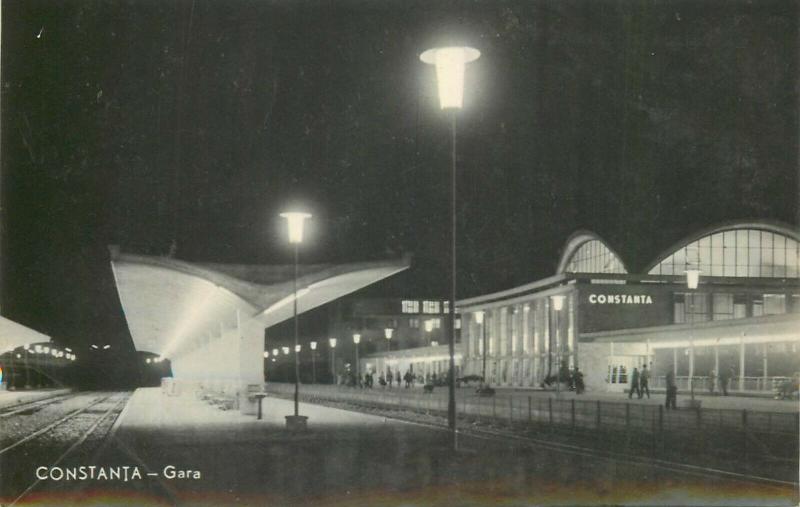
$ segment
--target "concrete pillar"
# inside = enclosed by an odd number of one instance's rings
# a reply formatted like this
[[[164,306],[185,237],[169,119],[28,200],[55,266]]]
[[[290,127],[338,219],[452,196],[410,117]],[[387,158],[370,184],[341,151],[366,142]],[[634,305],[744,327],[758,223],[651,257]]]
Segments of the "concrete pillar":
[[[690,341],[689,360],[689,379],[688,384],[690,391],[693,387],[694,365],[694,361],[695,351],[694,344],[693,340]]]
[[[716,384],[716,378],[720,378],[718,377],[720,376],[719,353],[719,345],[715,343],[714,350],[714,371],[716,376],[717,377],[713,379],[709,379],[715,384]]]
[[[674,348],[673,349],[673,373],[676,378],[677,378],[678,368],[678,348],[676,347]]]

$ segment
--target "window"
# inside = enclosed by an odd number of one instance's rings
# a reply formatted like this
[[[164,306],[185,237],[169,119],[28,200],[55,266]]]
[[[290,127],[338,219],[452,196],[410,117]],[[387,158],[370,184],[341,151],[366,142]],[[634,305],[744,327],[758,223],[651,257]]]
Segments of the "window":
[[[402,300],[402,313],[419,313],[419,301],[411,300]]]
[[[597,240],[590,240],[584,243],[573,252],[565,268],[565,272],[576,273],[627,273],[618,257],[601,241]]]
[[[440,305],[439,301],[423,301],[422,310],[423,308],[423,313],[428,314],[436,314],[440,313]]]
[[[648,274],[682,275],[688,263],[698,265],[704,276],[800,278],[800,244],[795,239],[776,232],[754,229],[734,229],[710,234],[679,249],[655,266]]]
[[[410,318],[409,321],[409,328],[419,329],[419,319],[415,318]]]
[[[800,294],[795,294],[791,295],[791,312],[794,313],[800,313]]]
[[[449,301],[443,301],[443,313],[449,313]]]
[[[676,293],[674,296],[674,323],[697,322],[708,321],[707,294],[703,293]]]
[[[712,306],[713,310],[713,320],[726,320],[734,318],[734,299],[732,294],[712,294],[713,302]]]
[[[765,315],[784,314],[786,313],[786,296],[783,294],[764,294],[763,298],[764,312]]]

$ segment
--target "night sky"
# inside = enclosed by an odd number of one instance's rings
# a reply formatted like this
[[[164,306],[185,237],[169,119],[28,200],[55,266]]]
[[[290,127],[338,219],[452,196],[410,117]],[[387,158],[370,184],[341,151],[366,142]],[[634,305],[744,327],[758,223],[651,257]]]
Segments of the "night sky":
[[[725,220],[753,218],[798,223],[798,1],[673,1],[382,1],[293,2],[241,1],[24,1],[2,2],[2,314],[72,345],[100,336],[119,344],[129,340],[114,286],[106,245],[119,244],[125,251],[164,256],[176,244],[176,258],[195,262],[286,263],[292,260],[277,215],[289,203],[305,203],[315,215],[311,237],[300,255],[307,262],[347,262],[414,253],[415,268],[380,289],[409,296],[446,296],[450,136],[447,118],[439,109],[433,69],[420,63],[418,54],[432,45],[465,41],[481,50],[483,56],[468,68],[465,108],[459,116],[459,298],[507,288],[553,274],[568,234],[582,227],[602,235],[635,272],[684,235]]]

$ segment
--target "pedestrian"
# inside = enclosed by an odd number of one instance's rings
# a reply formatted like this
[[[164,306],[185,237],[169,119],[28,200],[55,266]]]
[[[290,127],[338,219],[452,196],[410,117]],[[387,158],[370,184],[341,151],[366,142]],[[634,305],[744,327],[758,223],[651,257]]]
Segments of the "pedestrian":
[[[676,405],[677,387],[674,373],[671,369],[666,376],[666,400],[665,405],[667,409],[671,408],[676,409]]]
[[[709,373],[709,393],[713,395],[715,390],[716,371],[713,368]]]
[[[574,375],[576,394],[579,395],[583,393],[585,389],[583,374],[576,366],[574,370]]]
[[[647,398],[650,399],[649,387],[649,383],[650,373],[648,369],[646,364],[644,364],[640,376],[640,381],[639,396],[640,400],[643,396],[643,392],[647,394]]]
[[[640,381],[640,374],[637,368],[635,366],[631,376],[631,386],[629,390],[629,400],[633,395],[635,391],[640,399],[641,398]]]
[[[393,379],[394,377],[391,368],[387,368],[386,380],[387,380],[390,389],[392,388],[393,384]]]

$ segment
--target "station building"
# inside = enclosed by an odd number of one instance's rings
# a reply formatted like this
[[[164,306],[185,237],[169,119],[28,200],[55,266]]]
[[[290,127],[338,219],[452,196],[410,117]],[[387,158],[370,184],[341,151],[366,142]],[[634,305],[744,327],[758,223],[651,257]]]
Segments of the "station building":
[[[686,389],[691,376],[694,389],[706,389],[720,374],[731,377],[731,390],[771,390],[773,380],[788,377],[800,371],[800,237],[795,229],[780,223],[759,221],[728,223],[698,232],[667,249],[639,273],[630,273],[623,259],[601,238],[592,232],[580,231],[568,238],[553,276],[517,287],[456,302],[462,323],[456,355],[457,375],[483,375],[494,386],[539,387],[546,377],[558,376],[559,365],[582,370],[587,390],[618,391],[628,389],[632,368],[647,365],[652,373],[651,387],[662,386],[667,371],[674,371],[681,389]],[[418,368],[436,364],[443,352],[419,349],[398,354],[375,354],[363,360],[380,368],[382,364],[418,363]],[[686,270],[700,269],[699,287],[688,289]]]

